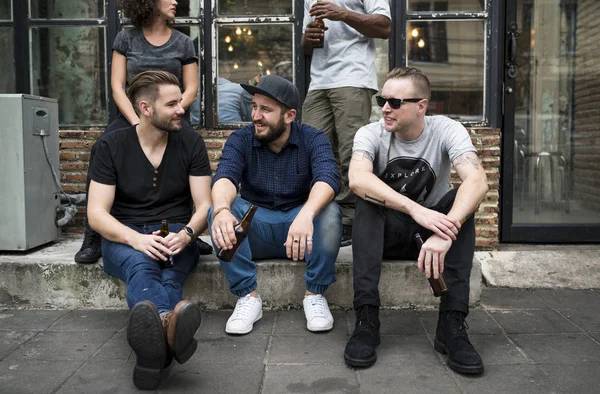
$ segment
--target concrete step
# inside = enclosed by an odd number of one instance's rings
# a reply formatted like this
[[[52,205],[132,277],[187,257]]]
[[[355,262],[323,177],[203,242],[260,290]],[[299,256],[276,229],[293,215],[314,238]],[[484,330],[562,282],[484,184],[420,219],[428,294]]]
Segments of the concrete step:
[[[125,287],[122,282],[109,276],[103,272],[101,264],[81,265],[74,263],[73,257],[81,245],[81,239],[65,239],[27,253],[11,253],[0,255],[0,307],[58,308],[62,309],[83,308],[127,308],[125,297]],[[384,261],[382,268],[380,291],[382,306],[389,308],[436,308],[439,300],[433,296],[423,274],[418,271],[415,261]],[[266,308],[276,309],[294,307],[300,307],[305,288],[304,273],[306,264],[283,260],[262,260],[257,263],[258,288]],[[185,284],[184,296],[208,309],[232,308],[235,304],[236,298],[228,291],[228,285],[215,255],[200,256],[200,262]],[[331,286],[325,294],[332,307],[351,308],[353,299],[352,256],[351,246],[340,249],[336,267],[337,282]],[[475,259],[471,276],[470,304],[474,305],[480,301],[482,276],[480,263]]]

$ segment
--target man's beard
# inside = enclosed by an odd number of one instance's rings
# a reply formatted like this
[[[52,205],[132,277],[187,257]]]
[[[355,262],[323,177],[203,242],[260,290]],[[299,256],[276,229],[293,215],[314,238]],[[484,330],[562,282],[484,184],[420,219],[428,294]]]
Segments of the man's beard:
[[[278,139],[286,130],[286,125],[284,121],[284,116],[282,115],[278,121],[277,125],[273,126],[271,124],[267,123],[264,125],[268,126],[268,130],[266,134],[259,135],[255,127],[254,138],[263,144],[268,144]]]
[[[159,118],[157,114],[156,110],[154,110],[151,117],[151,123],[155,128],[169,132],[173,132],[175,133],[180,131],[181,125],[178,127],[172,123],[173,118],[166,118],[168,117]],[[181,123],[181,117],[180,120]]]

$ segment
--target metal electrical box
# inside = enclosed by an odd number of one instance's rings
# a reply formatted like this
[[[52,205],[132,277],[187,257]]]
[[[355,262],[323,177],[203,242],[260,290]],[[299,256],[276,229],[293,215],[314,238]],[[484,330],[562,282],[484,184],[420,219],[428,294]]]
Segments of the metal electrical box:
[[[49,162],[59,178],[59,170],[58,102],[53,99],[21,94],[0,94],[0,250],[9,251],[24,251],[55,240],[59,237],[59,229],[56,224],[57,209],[60,204],[60,198]]]

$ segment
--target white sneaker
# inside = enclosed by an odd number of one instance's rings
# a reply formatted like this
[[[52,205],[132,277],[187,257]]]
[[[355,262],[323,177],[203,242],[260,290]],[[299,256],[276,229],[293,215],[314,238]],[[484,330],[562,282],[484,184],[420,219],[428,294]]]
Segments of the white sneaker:
[[[262,299],[248,295],[244,297],[240,297],[236,303],[234,311],[228,320],[226,324],[225,332],[229,334],[248,334],[253,328],[253,324],[257,321],[262,318]]]
[[[334,320],[328,306],[327,299],[320,294],[315,295],[308,295],[304,297],[303,304],[305,314],[307,321],[307,327],[309,331],[327,331],[333,329]]]

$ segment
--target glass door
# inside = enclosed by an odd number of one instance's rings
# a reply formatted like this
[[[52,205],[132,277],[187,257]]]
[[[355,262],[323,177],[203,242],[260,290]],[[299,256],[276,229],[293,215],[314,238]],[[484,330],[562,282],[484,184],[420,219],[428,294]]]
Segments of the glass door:
[[[596,61],[600,53],[600,26],[597,22],[600,12],[594,0],[511,0],[507,3],[506,16],[504,90],[502,215],[501,240],[507,242],[600,242],[600,62]]]

